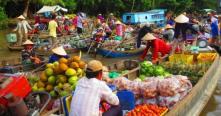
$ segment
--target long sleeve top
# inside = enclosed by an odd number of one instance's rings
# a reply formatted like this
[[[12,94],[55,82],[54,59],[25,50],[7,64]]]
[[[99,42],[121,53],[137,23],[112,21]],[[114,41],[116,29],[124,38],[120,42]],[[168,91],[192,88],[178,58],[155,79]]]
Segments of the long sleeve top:
[[[89,78],[84,77],[79,80],[74,93],[71,104],[71,110],[69,115],[72,116],[99,116],[99,105],[102,100],[103,100],[112,105],[119,105],[119,100],[118,98],[105,83],[105,82],[99,80],[95,78],[87,79]]]
[[[28,33],[28,29],[32,30],[30,29],[33,29],[31,27],[26,20],[22,20],[24,21],[19,21],[17,24],[17,26],[15,30],[16,31],[18,31],[20,33],[25,32],[23,33]]]

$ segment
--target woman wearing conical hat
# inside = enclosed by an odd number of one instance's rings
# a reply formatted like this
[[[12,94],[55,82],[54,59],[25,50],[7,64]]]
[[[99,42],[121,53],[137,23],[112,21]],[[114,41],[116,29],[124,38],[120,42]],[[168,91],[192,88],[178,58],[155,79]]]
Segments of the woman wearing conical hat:
[[[31,27],[25,19],[26,18],[22,15],[20,15],[20,16],[16,18],[19,20],[17,24],[17,27],[12,31],[18,31],[18,34],[19,36],[17,44],[20,45],[22,45],[22,41],[26,41],[28,38],[28,30],[29,30],[33,29]]]
[[[64,46],[62,46],[52,49],[53,54],[49,57],[49,63],[52,63],[57,61],[61,58],[69,58],[69,57],[63,47]]]
[[[22,63],[25,64],[40,64],[41,62],[41,60],[36,56],[34,48],[34,43],[32,41],[28,40],[26,40],[23,44],[24,48],[21,52],[22,59]]]
[[[174,53],[176,48],[176,46],[177,48],[179,43],[182,50],[183,48],[184,50],[184,43],[186,40],[186,34],[187,30],[191,30],[191,32],[198,33],[200,32],[198,32],[192,28],[192,26],[189,22],[189,18],[183,14],[180,14],[179,16],[175,18],[175,23],[176,21],[175,27],[175,31],[173,44],[174,44],[173,46],[172,53]],[[181,41],[179,41],[180,38],[178,37],[182,37]]]
[[[142,60],[144,60],[150,48],[152,48],[152,62],[155,63],[156,63],[161,60],[166,58],[170,52],[171,50],[171,46],[167,44],[164,40],[157,38],[152,34],[151,33],[147,33],[142,39],[143,41],[147,41],[146,49],[145,50],[140,58]]]
[[[174,35],[174,30],[173,26],[172,26],[169,24],[167,24],[164,31],[162,33],[165,39],[170,42],[173,41]]]

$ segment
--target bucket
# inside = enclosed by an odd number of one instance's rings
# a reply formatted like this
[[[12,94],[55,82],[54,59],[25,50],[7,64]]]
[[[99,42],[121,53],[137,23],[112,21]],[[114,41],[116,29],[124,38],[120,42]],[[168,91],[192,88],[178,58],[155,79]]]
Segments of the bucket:
[[[22,98],[18,97],[14,97],[16,98],[11,102],[9,102],[8,106],[9,108],[10,113],[11,111],[12,116],[26,116],[28,113],[28,109],[25,103]]]
[[[139,65],[138,61],[136,60],[125,60],[124,63],[124,65],[127,70],[131,70],[138,67]]]
[[[125,90],[121,91],[118,91],[117,93],[118,99],[119,97],[120,104],[122,108],[122,110],[131,110],[135,108],[135,97],[133,93],[133,92]]]
[[[8,34],[6,35],[7,41],[7,42],[12,43],[18,42],[17,41],[17,35],[13,33]]]

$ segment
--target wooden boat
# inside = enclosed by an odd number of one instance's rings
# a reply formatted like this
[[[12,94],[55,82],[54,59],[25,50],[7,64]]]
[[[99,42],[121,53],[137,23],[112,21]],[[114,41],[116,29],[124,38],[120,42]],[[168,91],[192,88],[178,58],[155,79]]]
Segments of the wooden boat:
[[[38,66],[36,66],[32,64],[22,64],[21,62],[21,58],[16,58],[10,59],[8,58],[4,58],[4,59],[0,61],[0,73],[10,73],[12,74],[20,72],[25,72],[33,70],[38,67]],[[43,63],[39,65],[40,68],[44,63],[44,60]]]
[[[23,48],[23,46],[16,46],[8,45],[8,49],[11,51],[21,51]]]
[[[137,55],[141,54],[144,50],[146,48],[140,48],[132,50],[120,51],[115,51],[103,48],[99,48],[101,49],[98,49],[98,54],[99,54],[106,57],[115,58],[124,57],[128,57]]]
[[[217,56],[217,57],[209,69],[204,75],[192,89],[188,95],[183,99],[176,104],[166,115],[167,116],[199,116],[201,112],[209,100],[213,93],[216,87],[218,81],[220,77],[221,73],[220,68],[221,70],[221,57],[219,56]],[[136,68],[123,75],[122,76],[126,77],[131,80],[133,80],[137,78],[139,74],[139,67]]]

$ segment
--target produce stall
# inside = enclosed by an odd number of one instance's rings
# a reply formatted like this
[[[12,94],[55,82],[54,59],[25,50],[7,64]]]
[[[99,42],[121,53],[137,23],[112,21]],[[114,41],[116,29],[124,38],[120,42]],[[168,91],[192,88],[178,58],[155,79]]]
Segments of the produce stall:
[[[171,60],[168,62],[164,62],[154,66],[151,62],[146,61],[139,63],[135,60],[125,60],[108,66],[103,75],[104,80],[116,93],[120,100],[120,102],[124,109],[126,116],[135,116],[144,113],[146,114],[160,116],[167,115],[171,116],[176,115],[185,115],[188,110],[188,115],[199,114],[211,95],[215,87],[216,83],[221,72],[217,71],[221,64],[220,59],[216,54],[197,54],[194,62],[187,64],[185,58],[179,62],[176,60]],[[69,112],[71,97],[70,95],[75,88],[77,82],[84,74],[83,70],[86,64],[85,62],[81,60],[79,56],[73,56],[68,59],[62,58],[56,62],[47,64],[44,70],[35,74],[31,74],[28,78],[30,84],[33,92],[45,92],[53,98],[49,102],[45,102],[47,106],[42,107],[37,111],[40,111],[42,115],[47,115],[55,113],[58,114],[63,114]],[[59,105],[59,99],[62,100],[62,107],[66,109],[60,109],[61,105]],[[30,99],[26,99],[27,104],[32,104],[36,102],[30,102]],[[216,57],[215,61],[212,63],[215,55]]]

